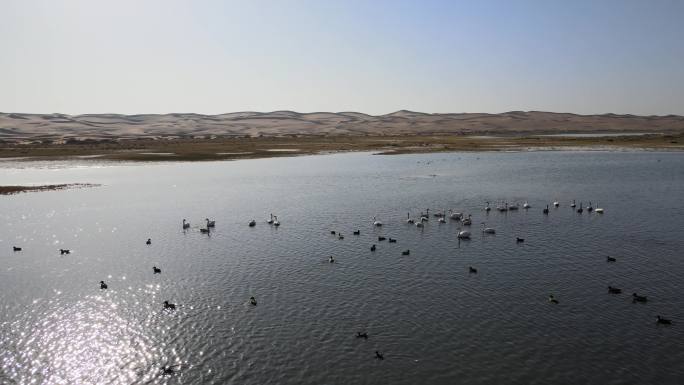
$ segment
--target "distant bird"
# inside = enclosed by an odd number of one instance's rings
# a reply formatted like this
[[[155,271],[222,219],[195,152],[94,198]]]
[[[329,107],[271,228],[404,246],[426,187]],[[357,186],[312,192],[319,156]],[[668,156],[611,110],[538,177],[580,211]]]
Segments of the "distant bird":
[[[592,204],[590,201],[588,207],[587,205],[587,210],[588,212],[592,212],[593,210]]]
[[[338,239],[342,240],[343,238],[344,240],[344,237],[340,232],[338,235]]]
[[[151,238],[148,238],[148,240],[146,242],[147,245],[151,245],[152,241],[151,243]]]
[[[575,208],[576,206],[575,201],[573,198],[572,204],[570,206],[571,208]]]
[[[487,200],[484,210],[488,212],[489,211],[491,210],[490,204]]]
[[[15,252],[22,251],[22,248],[21,247],[13,246],[13,251]]]
[[[645,296],[641,296],[636,293],[633,293],[632,296],[633,299],[633,303],[639,302],[644,303],[648,301],[647,297]]]
[[[479,271],[475,268],[471,266],[469,266],[469,273],[473,274],[477,274],[478,272]]]
[[[176,305],[165,300],[163,303],[164,310],[165,309],[174,310],[176,309]]]
[[[382,236],[379,236],[378,239],[378,241],[382,241],[386,240],[386,237]]]
[[[462,225],[467,226],[468,226],[472,225],[472,219],[471,215],[468,215],[468,217],[462,219],[461,221]]]
[[[407,218],[406,222],[409,224],[413,224],[415,221],[411,218],[410,217],[410,213],[411,212],[407,213]]]
[[[422,222],[423,221],[415,223],[416,227],[421,228],[425,227],[424,226]]]
[[[336,231],[332,230],[334,231],[330,231],[331,236],[332,235],[336,235]]]
[[[553,205],[556,207],[559,207],[559,203],[560,202],[556,201],[554,203],[553,201]]]
[[[182,222],[182,228],[184,229],[188,229],[190,227],[190,223],[185,220],[187,219],[183,219]]]
[[[529,203],[527,201],[523,204],[523,208],[527,209],[531,208],[531,204],[530,206]]]
[[[559,301],[555,298],[553,294],[550,294],[549,297],[549,302],[553,304],[559,304]]]
[[[547,207],[543,209],[543,214],[547,214],[549,213],[549,209],[547,204],[546,206]]]
[[[621,289],[615,287],[609,286],[608,287],[608,293],[613,294],[620,294],[622,292]]]
[[[593,210],[597,213],[603,214],[604,213],[604,209],[602,208],[597,207],[597,208]],[[598,204],[597,205],[598,207]]]
[[[331,257],[330,255],[329,259],[329,263],[334,263],[335,261],[332,255]]]
[[[209,218],[206,218],[206,224],[207,228],[214,227],[215,227],[215,220],[209,220]]]
[[[374,244],[370,247],[370,251],[374,252],[375,250],[376,252],[376,245]]]
[[[66,254],[70,254],[71,251],[68,249],[58,249],[60,250],[60,254],[62,255]]]
[[[672,323],[672,321],[664,318],[659,315],[656,318],[656,323],[659,324],[671,325]]]
[[[616,258],[608,256],[607,259],[606,257],[607,262],[616,262]]]
[[[578,211],[576,212],[581,214],[583,211],[582,202],[580,202],[580,207],[576,210]]]
[[[508,206],[508,210],[510,210],[514,211],[519,209],[519,205],[516,203],[515,203]]]
[[[376,350],[375,353],[375,358],[380,360],[384,360],[384,356],[380,352]]]
[[[516,237],[516,243],[522,243],[526,240],[524,238]]]
[[[248,226],[250,227],[254,227],[256,224],[256,222],[253,218],[250,222],[249,220]]]
[[[278,216],[274,216],[275,220],[274,218],[273,225],[277,227],[280,226],[280,223],[278,219]]]
[[[269,224],[273,224],[274,222],[273,215],[271,212],[270,217],[270,219],[266,222]]]
[[[250,304],[254,306],[258,305],[257,304],[257,302],[254,296],[251,296],[250,299]]]
[[[353,231],[353,235],[360,235],[360,230],[355,230],[357,231]]]
[[[494,228],[484,227],[486,226],[484,222],[482,222],[482,233],[485,234],[495,234],[496,232]]]
[[[361,338],[368,339],[368,335],[367,332],[357,332],[356,338]]]
[[[470,239],[471,235],[472,234],[468,231],[459,231],[457,238],[462,239]]]
[[[410,255],[410,250],[408,249],[404,251],[402,251],[402,255],[407,256],[405,255]]]
[[[108,286],[104,281],[100,281],[100,288],[103,289],[107,289],[108,287]]]
[[[153,274],[161,274],[161,269],[156,267],[157,266],[153,266]]]
[[[210,232],[210,228],[200,228],[200,232],[204,234],[209,234]]]
[[[398,241],[395,239],[390,237],[389,239],[389,243],[395,243]]]
[[[382,226],[382,222],[376,219],[376,217],[373,217],[373,225],[378,227]]]

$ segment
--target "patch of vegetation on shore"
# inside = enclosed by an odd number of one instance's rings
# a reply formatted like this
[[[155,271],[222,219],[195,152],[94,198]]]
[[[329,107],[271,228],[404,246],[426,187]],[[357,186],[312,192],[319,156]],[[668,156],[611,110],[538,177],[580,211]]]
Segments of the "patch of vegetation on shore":
[[[101,185],[96,184],[84,183],[74,183],[70,184],[58,184],[46,185],[24,186],[0,186],[0,195],[10,195],[27,192],[34,192],[51,191],[68,189],[81,188],[96,187]]]

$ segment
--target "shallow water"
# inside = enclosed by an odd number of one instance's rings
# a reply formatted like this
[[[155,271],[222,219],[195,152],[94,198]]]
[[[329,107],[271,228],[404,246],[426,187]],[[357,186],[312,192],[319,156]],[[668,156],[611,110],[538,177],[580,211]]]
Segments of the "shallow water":
[[[351,154],[201,163],[146,164],[44,163],[3,162],[0,171],[1,184],[98,182],[101,187],[0,197],[0,383],[95,384],[107,383],[262,384],[418,383],[517,384],[681,384],[684,380],[684,300],[682,296],[684,206],[684,153],[524,152],[383,156]],[[433,216],[422,230],[405,223],[407,210],[415,217],[426,209],[452,209],[473,214],[472,239],[458,243],[456,221],[440,224]],[[532,209],[504,213],[483,211],[484,202],[503,200],[531,203]],[[605,208],[605,214],[575,213],[568,205],[574,199]],[[216,220],[216,228],[209,237],[197,230],[206,216]],[[633,291],[650,297],[648,304],[633,304],[629,297]],[[658,313],[674,320],[672,327],[655,325]],[[176,375],[162,377],[159,367],[175,364]],[[283,223],[278,229],[265,223],[271,211]],[[496,235],[480,235],[482,221],[496,229]],[[175,312],[161,310],[164,299],[179,304]],[[556,200],[562,205],[545,216],[542,207]],[[398,238],[398,243],[377,242],[378,234]],[[621,295],[607,295],[608,284],[624,289]],[[184,233],[179,224],[186,217],[193,227]],[[354,338],[357,331],[368,331],[369,340]],[[547,302],[551,292],[561,301],[557,306]],[[385,223],[380,229],[371,225],[374,216]],[[343,241],[330,234],[330,229],[343,232]],[[384,352],[384,361],[374,359],[374,351]],[[72,249],[72,254],[59,256],[59,248]],[[605,263],[607,254],[617,257],[617,263]],[[106,291],[98,289],[100,279],[110,285]],[[163,269],[160,275],[151,274],[153,264]],[[259,300],[256,308],[248,304],[250,295]],[[478,268],[478,274],[468,274],[468,265]],[[22,252],[12,253],[12,245],[24,247]],[[252,217],[258,222],[254,228],[246,226]],[[516,244],[515,236],[525,237],[525,243]]]

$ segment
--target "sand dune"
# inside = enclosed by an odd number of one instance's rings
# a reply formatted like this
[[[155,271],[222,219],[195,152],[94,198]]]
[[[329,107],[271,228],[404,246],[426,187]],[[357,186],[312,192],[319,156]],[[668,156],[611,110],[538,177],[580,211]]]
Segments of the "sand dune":
[[[155,139],[172,138],[315,136],[348,135],[360,136],[375,135],[434,135],[447,134],[470,135],[513,134],[547,134],[563,132],[645,132],[663,133],[684,132],[684,117],[675,115],[659,116],[643,116],[610,114],[596,115],[584,115],[531,111],[515,111],[498,114],[466,113],[431,114],[402,110],[390,114],[374,116],[356,112],[331,113],[327,112],[299,113],[293,111],[255,112],[241,112],[212,115],[185,113],[128,115],[112,114],[87,114],[83,115],[0,113],[0,141],[7,143],[28,142],[60,142],[74,140],[110,140],[151,138]]]

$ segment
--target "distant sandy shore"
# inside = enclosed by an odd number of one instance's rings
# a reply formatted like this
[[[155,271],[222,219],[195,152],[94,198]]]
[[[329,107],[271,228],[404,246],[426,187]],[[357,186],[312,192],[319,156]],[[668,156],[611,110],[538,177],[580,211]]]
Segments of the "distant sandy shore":
[[[157,140],[149,139],[137,139],[97,142],[72,142],[60,144],[0,144],[0,159],[33,160],[57,160],[74,158],[81,160],[156,161],[197,161],[265,158],[354,151],[372,151],[387,155],[398,154],[465,151],[508,151],[593,149],[606,151],[628,149],[637,150],[684,151],[684,133],[598,137],[520,136],[409,135],[383,136],[349,136],[343,135],[316,137],[267,137]]]

